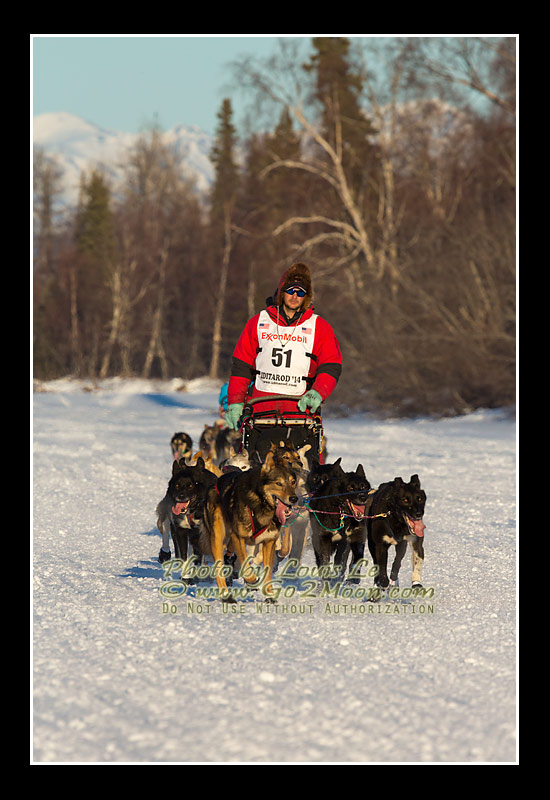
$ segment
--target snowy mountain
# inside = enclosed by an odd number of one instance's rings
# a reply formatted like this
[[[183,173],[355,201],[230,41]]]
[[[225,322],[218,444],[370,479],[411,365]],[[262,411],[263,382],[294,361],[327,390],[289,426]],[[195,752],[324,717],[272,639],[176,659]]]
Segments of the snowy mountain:
[[[63,188],[61,204],[66,207],[75,206],[81,173],[93,166],[100,166],[111,181],[114,192],[121,179],[125,157],[140,135],[120,131],[104,129],[82,118],[67,112],[39,114],[33,121],[33,143],[35,148],[41,148],[47,155],[55,158],[63,172]],[[391,150],[395,167],[405,171],[414,170],[418,153],[428,154],[433,162],[438,162],[450,149],[466,162],[468,158],[471,139],[471,121],[467,115],[449,104],[433,99],[402,104],[393,109],[386,105],[373,115],[380,144]],[[197,126],[178,125],[162,134],[166,143],[174,146],[184,162],[189,175],[195,179],[198,191],[202,193],[208,190],[213,179],[214,169],[209,157],[213,139]]]
[[[66,112],[38,114],[33,121],[33,145],[55,159],[63,171],[63,205],[70,207],[76,203],[81,172],[93,166],[102,167],[116,189],[122,175],[122,164],[128,151],[135,143],[140,135],[120,131],[104,129],[84,119]],[[179,125],[163,134],[166,144],[174,145],[184,161],[189,175],[195,179],[199,192],[207,191],[213,177],[213,166],[208,158],[212,143],[210,136],[196,126]]]

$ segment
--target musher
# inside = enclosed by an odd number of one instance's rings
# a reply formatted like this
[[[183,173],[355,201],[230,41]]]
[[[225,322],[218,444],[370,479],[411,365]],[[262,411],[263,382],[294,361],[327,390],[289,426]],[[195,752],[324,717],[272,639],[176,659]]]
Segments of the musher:
[[[321,404],[331,395],[341,375],[342,357],[338,341],[330,324],[322,317],[314,313],[312,283],[309,269],[304,263],[294,263],[282,276],[274,296],[266,301],[266,308],[248,321],[235,347],[228,389],[228,407],[224,418],[231,428],[238,429],[246,402],[254,399],[251,421],[244,420],[243,444],[251,454],[257,452],[262,462],[272,443],[287,439],[298,449],[306,444],[312,445],[307,457],[310,465],[313,457],[321,459]],[[264,402],[256,400],[264,396],[270,398]]]

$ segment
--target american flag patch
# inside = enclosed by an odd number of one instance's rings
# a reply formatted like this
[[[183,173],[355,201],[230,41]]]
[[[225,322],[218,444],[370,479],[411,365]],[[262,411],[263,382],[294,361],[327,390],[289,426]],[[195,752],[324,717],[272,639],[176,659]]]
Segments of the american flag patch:
[[[269,323],[259,323],[259,328],[267,328],[269,327]]]
[[[301,332],[307,335],[312,333],[312,329],[310,328],[302,327],[301,330]]]

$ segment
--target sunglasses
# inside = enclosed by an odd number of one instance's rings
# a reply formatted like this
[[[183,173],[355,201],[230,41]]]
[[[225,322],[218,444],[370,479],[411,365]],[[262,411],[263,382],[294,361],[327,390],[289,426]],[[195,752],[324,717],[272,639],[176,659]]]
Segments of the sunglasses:
[[[298,297],[303,298],[306,294],[306,290],[300,287],[296,286],[294,287],[290,287],[284,290],[286,294],[292,295],[296,293]]]

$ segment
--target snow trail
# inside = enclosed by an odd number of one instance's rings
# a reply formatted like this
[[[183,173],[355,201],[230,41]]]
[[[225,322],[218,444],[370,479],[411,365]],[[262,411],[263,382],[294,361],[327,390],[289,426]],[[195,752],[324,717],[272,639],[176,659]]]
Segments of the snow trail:
[[[366,603],[354,597],[303,597],[295,584],[284,582],[286,593],[275,607],[251,600],[231,606],[191,596],[168,599],[158,591],[166,582],[163,566],[157,562],[160,539],[153,510],[165,491],[171,469],[170,436],[179,429],[190,433],[197,449],[201,429],[216,417],[219,385],[206,380],[192,382],[184,393],[173,383],[106,381],[94,392],[73,381],[52,382],[34,395],[33,590],[33,763],[514,763],[516,754],[516,423],[500,411],[480,411],[458,419],[378,421],[359,415],[347,418],[324,417],[330,461],[342,455],[342,466],[351,471],[361,462],[372,485],[418,473],[427,494],[424,585],[433,589],[433,597],[409,602]],[[404,558],[400,587],[410,585],[410,556]],[[309,546],[303,563],[315,564]]]

